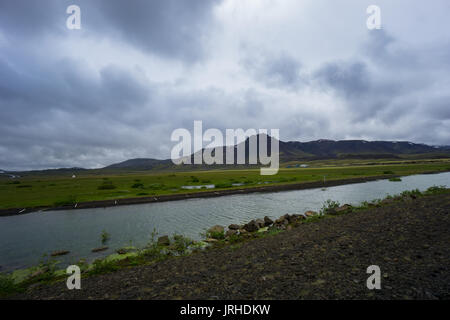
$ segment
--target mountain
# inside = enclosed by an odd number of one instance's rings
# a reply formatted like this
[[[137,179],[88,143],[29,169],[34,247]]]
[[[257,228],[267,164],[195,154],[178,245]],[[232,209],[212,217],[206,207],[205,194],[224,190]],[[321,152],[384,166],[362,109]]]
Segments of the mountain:
[[[354,140],[330,140],[322,139],[320,140],[306,142],[292,141],[285,142],[279,141],[280,164],[291,161],[303,161],[325,159],[388,159],[411,158],[418,158],[431,157],[435,158],[450,157],[450,146],[431,146],[423,144],[418,144],[405,141],[376,141]],[[137,159],[132,159],[105,167],[104,169],[152,170],[155,169],[167,169],[176,167],[170,159],[163,160],[141,158]],[[246,151],[246,163],[248,163],[249,140],[248,137],[246,141],[241,143]],[[224,160],[225,164],[226,147],[222,147]],[[270,150],[270,141],[269,139],[267,149]],[[193,163],[194,153],[191,156],[191,163]],[[258,142],[262,135],[257,135]],[[236,161],[237,157],[235,152],[234,160]],[[224,165],[214,167],[226,167]],[[237,149],[238,145],[233,147]],[[204,148],[201,152],[205,152]]]

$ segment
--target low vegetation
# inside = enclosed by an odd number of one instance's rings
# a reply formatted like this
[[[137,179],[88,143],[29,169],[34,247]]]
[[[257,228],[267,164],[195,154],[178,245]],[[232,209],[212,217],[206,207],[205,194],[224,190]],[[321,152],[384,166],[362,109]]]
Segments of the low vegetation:
[[[269,185],[282,185],[295,183],[322,182],[325,175],[327,181],[375,176],[392,175],[403,176],[420,173],[449,171],[449,164],[448,159],[408,163],[387,162],[382,164],[376,162],[363,164],[342,161],[311,163],[309,168],[280,168],[278,174],[271,176],[261,176],[259,169],[219,170],[195,171],[195,175],[190,172],[175,171],[169,174],[165,172],[139,172],[109,173],[90,171],[83,173],[78,173],[76,178],[61,175],[45,176],[35,173],[26,174],[14,181],[7,177],[0,176],[0,209],[46,206],[50,207],[55,206],[72,205],[87,201],[106,200],[185,193],[203,192],[211,189],[188,190],[181,187],[188,185],[195,185],[214,184],[216,190],[254,188]],[[16,188],[21,185],[30,186],[22,188]]]

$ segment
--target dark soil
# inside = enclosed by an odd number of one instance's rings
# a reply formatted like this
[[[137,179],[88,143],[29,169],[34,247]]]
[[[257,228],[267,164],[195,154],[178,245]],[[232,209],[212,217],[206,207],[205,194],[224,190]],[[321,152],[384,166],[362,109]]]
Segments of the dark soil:
[[[432,196],[395,203],[381,207],[318,220],[279,234],[246,242],[237,247],[228,246],[206,250],[189,256],[170,259],[150,265],[134,267],[107,274],[82,278],[82,289],[69,291],[64,282],[34,288],[17,298],[34,299],[450,299],[450,293],[450,193]],[[369,265],[378,265],[381,269],[381,290],[369,290],[366,286],[367,275],[366,270]]]

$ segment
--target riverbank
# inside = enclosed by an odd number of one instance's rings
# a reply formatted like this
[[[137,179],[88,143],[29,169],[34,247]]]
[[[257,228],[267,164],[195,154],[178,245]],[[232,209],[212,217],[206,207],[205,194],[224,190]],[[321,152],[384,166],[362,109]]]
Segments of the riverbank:
[[[146,197],[137,197],[108,200],[104,200],[80,202],[75,204],[58,206],[44,206],[24,208],[20,208],[0,209],[0,216],[11,216],[30,213],[38,211],[59,210],[70,210],[94,208],[101,208],[128,205],[151,203],[191,199],[198,198],[208,198],[239,194],[258,193],[309,189],[322,188],[357,183],[366,182],[384,179],[389,179],[402,177],[404,175],[398,175],[387,174],[374,176],[343,179],[339,179],[322,181],[269,185],[253,187],[240,187],[229,189],[206,191],[200,190],[196,192],[181,193]],[[446,172],[447,171],[427,171],[420,174],[430,174]]]
[[[450,299],[450,275],[447,270],[450,265],[450,233],[450,194],[448,190],[442,194],[417,196],[413,193],[406,193],[400,198],[388,199],[384,203],[366,204],[362,207],[346,209],[346,213],[314,217],[286,227],[286,231],[263,237],[255,233],[245,241],[217,241],[211,249],[201,250],[189,255],[160,261],[150,264],[123,268],[109,273],[82,277],[82,289],[68,291],[64,281],[34,286],[14,298],[23,299]],[[381,268],[381,290],[368,290],[366,286],[367,267],[375,264]]]

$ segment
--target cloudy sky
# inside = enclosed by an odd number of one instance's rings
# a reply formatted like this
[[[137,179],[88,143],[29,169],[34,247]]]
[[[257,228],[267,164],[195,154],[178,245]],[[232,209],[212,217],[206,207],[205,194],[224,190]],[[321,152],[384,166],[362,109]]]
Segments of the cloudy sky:
[[[450,144],[450,2],[446,0],[339,0],[88,0],[1,0],[0,5],[0,169],[33,169],[77,166],[93,168],[136,157],[169,158],[174,143],[170,141],[171,132],[177,128],[193,129],[193,120],[202,120],[204,128],[280,128],[280,140],[351,139],[382,140],[404,140],[432,144]],[[76,3],[81,9],[81,30],[71,30],[66,27],[66,7]],[[366,8],[374,3],[381,8],[382,30],[368,30]]]

